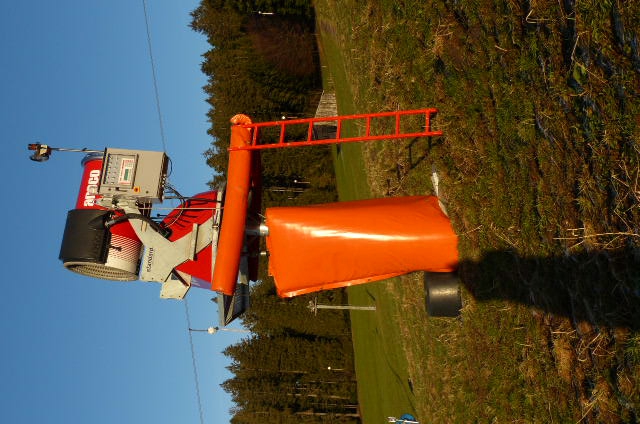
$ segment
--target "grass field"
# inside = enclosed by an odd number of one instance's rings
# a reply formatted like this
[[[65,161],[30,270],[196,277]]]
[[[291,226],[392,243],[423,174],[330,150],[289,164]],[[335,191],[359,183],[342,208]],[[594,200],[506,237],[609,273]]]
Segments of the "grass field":
[[[354,350],[358,356],[356,363],[356,372],[358,376],[359,400],[364,421],[376,422],[376,418],[390,416],[399,411],[415,411],[415,400],[408,383],[409,379],[405,354],[400,347],[403,343],[401,335],[397,333],[392,318],[389,314],[395,306],[386,289],[389,282],[379,282],[349,289],[349,301],[351,305],[366,306],[376,305],[376,311],[354,311],[351,316]],[[340,200],[352,200],[370,198],[372,194],[368,182],[360,144],[345,144],[333,150]],[[332,27],[324,27],[326,32],[321,43],[323,62],[328,69],[323,77],[331,76],[332,80],[329,84],[335,89],[340,114],[355,114],[355,108],[344,68],[339,48],[332,36]],[[352,128],[344,134],[351,135],[358,129]]]
[[[384,422],[385,417],[411,411],[423,422],[638,422],[640,411],[640,236],[640,109],[639,2],[595,1],[343,1],[321,0],[315,1],[324,62],[336,88],[339,111],[344,114],[424,107],[439,107],[437,126],[446,135],[433,139],[345,146],[335,153],[341,199],[406,195],[431,192],[429,176],[433,164],[440,170],[442,195],[460,239],[461,269],[465,305],[461,320],[432,319],[425,315],[421,275],[349,289],[351,304],[376,304],[376,312],[353,312],[352,319],[361,410],[364,423]]]

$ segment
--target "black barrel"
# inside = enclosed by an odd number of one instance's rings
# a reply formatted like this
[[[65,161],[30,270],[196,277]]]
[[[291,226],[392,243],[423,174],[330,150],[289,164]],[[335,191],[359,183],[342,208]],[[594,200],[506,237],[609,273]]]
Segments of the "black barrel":
[[[457,273],[447,273],[425,272],[424,280],[426,299],[426,307],[428,315],[435,317],[458,317],[462,308],[462,303],[459,280]]]

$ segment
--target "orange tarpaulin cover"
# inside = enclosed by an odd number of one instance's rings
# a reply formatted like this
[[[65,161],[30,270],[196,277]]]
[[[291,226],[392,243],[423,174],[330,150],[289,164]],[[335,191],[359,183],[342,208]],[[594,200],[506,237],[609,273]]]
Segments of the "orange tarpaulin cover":
[[[269,229],[267,247],[270,253],[269,272],[274,277],[278,294],[283,297],[290,297],[321,290],[341,287],[381,280],[414,271],[450,272],[456,270],[458,263],[457,238],[447,217],[440,208],[436,196],[415,196],[409,197],[374,199],[300,207],[279,207],[266,209],[266,223]]]

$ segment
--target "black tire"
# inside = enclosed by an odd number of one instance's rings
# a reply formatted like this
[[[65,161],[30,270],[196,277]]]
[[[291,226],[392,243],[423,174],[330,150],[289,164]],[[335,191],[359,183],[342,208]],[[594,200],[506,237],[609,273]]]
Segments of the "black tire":
[[[459,279],[456,273],[441,273],[425,272],[424,280],[426,300],[426,309],[429,316],[436,317],[459,317],[461,313],[462,303]]]

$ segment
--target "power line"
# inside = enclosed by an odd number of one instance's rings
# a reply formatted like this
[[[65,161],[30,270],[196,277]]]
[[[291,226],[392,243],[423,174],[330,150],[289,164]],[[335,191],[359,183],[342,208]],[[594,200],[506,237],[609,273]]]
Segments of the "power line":
[[[155,62],[153,54],[151,35],[146,0],[142,0],[145,22],[149,56],[151,65],[152,77],[154,89],[156,106],[158,117],[159,126],[163,151],[167,153],[167,146],[161,110],[159,92],[157,80]],[[191,332],[187,330],[192,361],[192,365],[200,423],[204,424],[204,418],[200,390],[199,380],[194,346]],[[185,310],[185,315],[187,323],[187,329],[191,328],[190,314],[186,297],[183,302]]]
[[[199,381],[196,363],[195,352],[191,331],[187,331],[188,335],[191,352],[193,371],[194,376],[198,407],[199,412],[200,422],[202,424],[204,423],[203,412],[199,385]],[[191,328],[191,324],[189,310],[188,305],[186,297],[183,301],[185,309],[185,314],[188,326],[188,328]]]
[[[156,105],[158,116],[160,132],[163,149],[164,153],[167,151],[166,140],[164,129],[163,120],[161,111],[159,93],[156,74],[155,61],[153,56],[149,20],[149,16],[148,16],[146,0],[142,0],[142,2],[144,13],[149,55],[150,59],[152,74],[153,85],[154,87]]]

